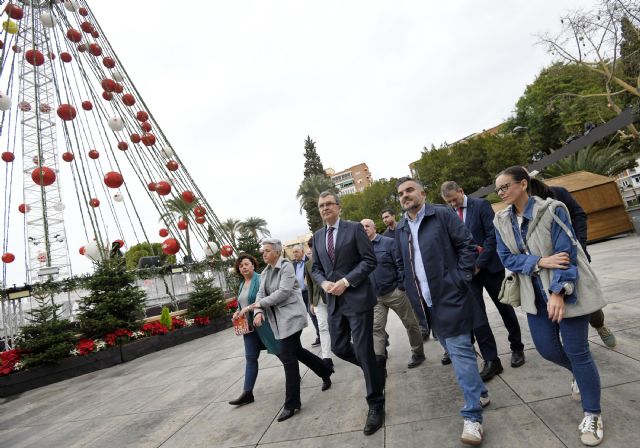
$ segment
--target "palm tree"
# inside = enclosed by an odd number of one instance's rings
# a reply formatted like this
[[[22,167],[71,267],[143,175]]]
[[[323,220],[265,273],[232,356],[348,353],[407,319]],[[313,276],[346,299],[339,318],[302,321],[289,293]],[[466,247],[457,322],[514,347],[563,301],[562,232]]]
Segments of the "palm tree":
[[[196,198],[190,203],[186,201],[181,197],[177,197],[166,201],[165,206],[166,211],[160,217],[160,221],[170,222],[177,216],[186,222],[187,222],[187,226],[185,230],[185,234],[187,257],[192,261],[190,242],[190,214],[197,205],[198,199]]]
[[[625,148],[624,142],[617,141],[606,146],[597,146],[591,145],[546,168],[543,173],[545,178],[549,178],[571,173],[577,171],[587,171],[606,176],[613,176],[622,172],[626,169],[635,166],[635,161],[638,155]]]
[[[245,221],[240,223],[239,227],[240,233],[248,233],[252,235],[257,241],[258,238],[258,233],[263,237],[270,237],[271,235],[267,227],[267,221],[262,218],[258,217],[248,217]]]
[[[322,221],[317,207],[317,203],[320,193],[324,191],[338,192],[331,180],[326,176],[318,174],[310,176],[304,179],[300,185],[296,196],[300,203],[300,214],[304,210],[306,211],[309,230],[314,231],[322,226]]]
[[[220,226],[231,238],[232,243],[235,248],[236,242],[236,235],[240,232],[241,228],[241,220],[233,218],[229,218],[222,222]]]

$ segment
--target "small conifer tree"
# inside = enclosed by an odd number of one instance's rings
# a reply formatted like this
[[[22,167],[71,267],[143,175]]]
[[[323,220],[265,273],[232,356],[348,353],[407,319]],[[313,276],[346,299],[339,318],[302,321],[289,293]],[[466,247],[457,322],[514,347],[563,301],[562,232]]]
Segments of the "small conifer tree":
[[[159,322],[169,330],[173,329],[172,328],[172,319],[170,313],[169,308],[163,305]]]
[[[226,305],[223,294],[221,289],[215,286],[212,278],[203,276],[193,281],[194,291],[189,294],[187,313],[188,317],[193,318],[197,316],[205,316],[211,318],[224,315]]]

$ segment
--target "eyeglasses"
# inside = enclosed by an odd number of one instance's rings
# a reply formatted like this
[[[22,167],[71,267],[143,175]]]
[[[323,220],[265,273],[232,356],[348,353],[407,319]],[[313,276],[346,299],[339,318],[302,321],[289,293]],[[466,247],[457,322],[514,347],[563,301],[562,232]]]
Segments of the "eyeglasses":
[[[322,203],[318,205],[319,210],[320,209],[329,208],[330,206],[337,205],[337,203],[335,202],[325,202],[327,203]]]
[[[505,193],[510,187],[513,183],[516,183],[513,180],[512,182],[508,182],[502,185],[493,191],[497,194]]]

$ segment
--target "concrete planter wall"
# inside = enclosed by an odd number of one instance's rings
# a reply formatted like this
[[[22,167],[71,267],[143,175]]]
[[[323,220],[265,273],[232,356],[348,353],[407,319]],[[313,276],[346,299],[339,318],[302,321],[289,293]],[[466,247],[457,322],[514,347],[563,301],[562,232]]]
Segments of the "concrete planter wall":
[[[163,335],[159,335],[132,341],[128,344],[83,356],[63,359],[56,364],[41,366],[30,370],[14,373],[0,377],[0,397],[6,397],[95,371],[110,367],[117,364],[129,361],[148,354],[221,331],[232,326],[231,320],[229,316],[213,319],[210,325],[202,326],[192,326],[176,330]]]

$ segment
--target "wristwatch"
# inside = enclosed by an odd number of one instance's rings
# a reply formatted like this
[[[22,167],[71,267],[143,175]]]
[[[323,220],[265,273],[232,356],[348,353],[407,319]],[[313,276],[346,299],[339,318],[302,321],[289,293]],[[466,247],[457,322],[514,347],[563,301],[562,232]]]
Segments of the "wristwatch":
[[[572,295],[574,291],[574,284],[570,282],[565,282],[562,284],[562,288],[559,293],[559,294],[564,295]]]
[[[346,278],[342,278],[341,280],[346,288],[347,288],[351,285],[350,284]]]

